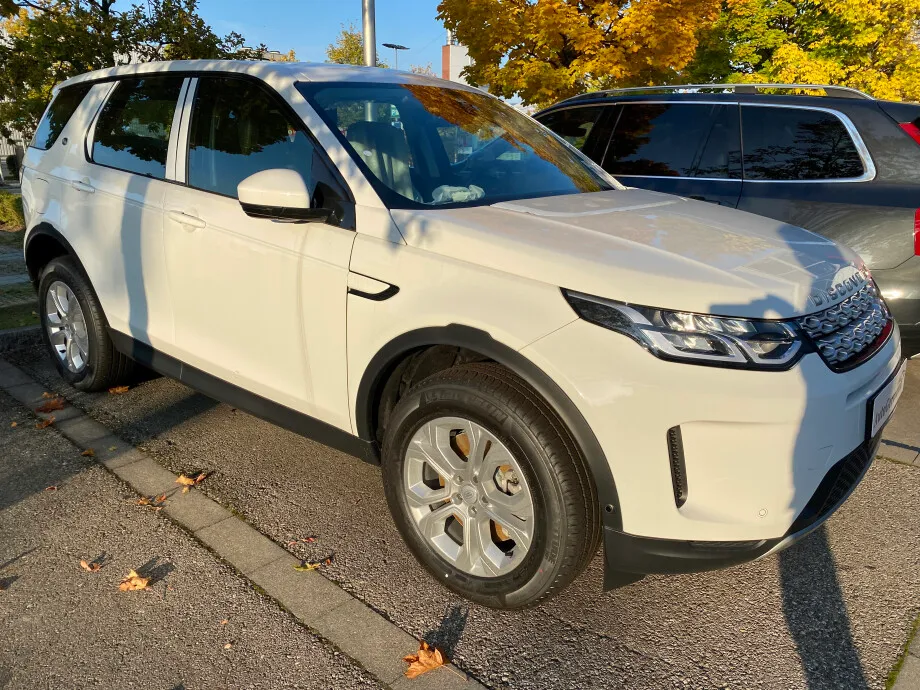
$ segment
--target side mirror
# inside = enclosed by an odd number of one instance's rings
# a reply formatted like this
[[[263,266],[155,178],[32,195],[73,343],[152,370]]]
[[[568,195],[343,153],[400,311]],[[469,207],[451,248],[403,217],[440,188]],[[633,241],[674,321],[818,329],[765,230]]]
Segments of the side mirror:
[[[321,208],[311,208],[311,198],[308,185],[301,174],[293,170],[285,169],[270,169],[253,174],[240,182],[237,189],[239,201],[244,212],[251,217],[291,222],[326,222],[332,214],[332,210]]]

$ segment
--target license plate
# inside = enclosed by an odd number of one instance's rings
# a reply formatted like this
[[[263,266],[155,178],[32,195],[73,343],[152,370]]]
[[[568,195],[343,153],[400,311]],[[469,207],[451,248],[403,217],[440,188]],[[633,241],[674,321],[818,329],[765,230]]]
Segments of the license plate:
[[[888,421],[893,412],[904,387],[906,372],[906,360],[905,360],[882,388],[871,397],[868,402],[866,430],[867,428],[867,439],[874,438]]]

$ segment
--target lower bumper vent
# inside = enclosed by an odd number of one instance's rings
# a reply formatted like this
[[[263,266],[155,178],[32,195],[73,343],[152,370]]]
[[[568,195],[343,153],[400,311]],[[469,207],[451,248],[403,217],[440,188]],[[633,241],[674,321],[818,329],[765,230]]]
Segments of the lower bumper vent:
[[[676,426],[667,430],[667,441],[675,503],[678,508],[684,505],[687,499],[688,491],[684,452],[680,427]]]

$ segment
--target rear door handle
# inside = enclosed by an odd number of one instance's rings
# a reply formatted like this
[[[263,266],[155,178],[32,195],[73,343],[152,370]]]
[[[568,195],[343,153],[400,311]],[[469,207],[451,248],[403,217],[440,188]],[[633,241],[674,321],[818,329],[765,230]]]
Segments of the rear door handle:
[[[70,183],[74,189],[78,191],[91,194],[95,192],[95,188],[90,184],[88,178],[85,178],[81,180],[74,180]]]
[[[166,213],[168,217],[175,222],[185,226],[198,229],[206,227],[206,222],[200,218],[180,211],[171,210]]]

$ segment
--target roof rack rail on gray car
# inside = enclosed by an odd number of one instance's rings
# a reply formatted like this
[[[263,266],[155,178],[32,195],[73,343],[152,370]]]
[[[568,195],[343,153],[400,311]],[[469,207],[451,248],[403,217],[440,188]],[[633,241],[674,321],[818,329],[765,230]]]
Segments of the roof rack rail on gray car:
[[[604,94],[617,95],[670,92],[685,92],[718,90],[736,93],[756,93],[768,89],[788,91],[815,90],[820,90],[824,92],[823,96],[874,100],[873,97],[861,91],[847,87],[817,84],[798,84],[741,83],[737,84],[688,84],[610,89],[577,96],[567,100],[579,99],[585,95]],[[805,94],[809,95],[821,95],[819,94]]]

